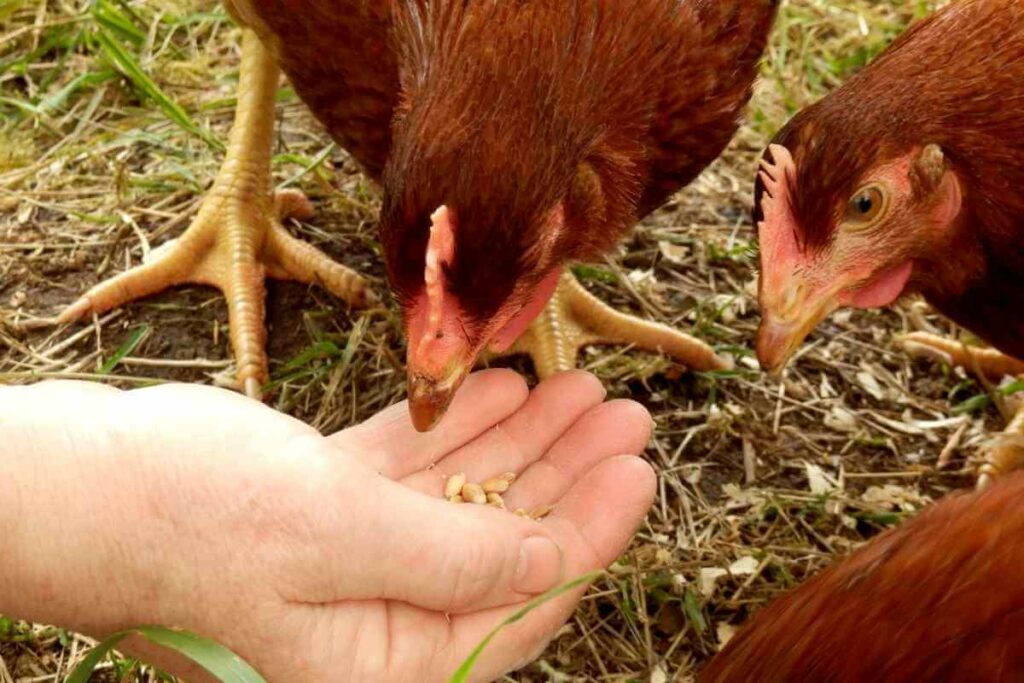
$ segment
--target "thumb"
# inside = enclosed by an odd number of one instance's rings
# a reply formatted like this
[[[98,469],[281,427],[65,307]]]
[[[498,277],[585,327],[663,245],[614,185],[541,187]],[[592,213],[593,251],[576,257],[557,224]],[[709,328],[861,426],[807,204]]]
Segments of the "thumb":
[[[319,559],[319,591],[326,590],[330,595],[329,600],[313,599],[318,602],[343,599],[391,599],[438,612],[461,613],[520,602],[547,591],[561,583],[564,571],[563,552],[553,535],[543,524],[484,506],[458,505],[430,497],[386,480],[381,480],[369,509],[346,506],[338,512],[347,518],[330,542],[320,544],[326,556]]]

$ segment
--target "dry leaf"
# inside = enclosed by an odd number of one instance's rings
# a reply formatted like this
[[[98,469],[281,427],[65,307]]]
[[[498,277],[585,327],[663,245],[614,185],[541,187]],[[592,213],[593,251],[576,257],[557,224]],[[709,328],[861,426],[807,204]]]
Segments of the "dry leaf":
[[[871,486],[860,496],[864,502],[894,510],[909,512],[917,511],[926,505],[930,501],[913,489],[891,484],[880,486]]]
[[[850,411],[844,408],[835,405],[824,419],[824,424],[831,429],[842,432],[853,432],[857,430],[858,424],[856,416]]]
[[[862,371],[856,374],[856,378],[858,383],[864,391],[877,400],[883,400],[885,397],[885,392],[875,377],[867,372]]]
[[[811,493],[815,495],[824,495],[835,491],[840,488],[838,482],[833,478],[826,474],[824,470],[819,466],[812,463],[804,462],[805,468]]]
[[[759,561],[751,556],[744,556],[732,563],[729,568],[729,574],[736,576],[748,576],[754,574],[760,565]]]
[[[719,644],[719,650],[723,649],[734,636],[738,632],[738,628],[725,622],[719,622],[716,627],[716,631]]]
[[[728,570],[717,567],[711,567],[709,568],[701,568],[699,572],[699,582],[701,593],[704,597],[709,597],[714,593],[718,579],[728,575]]]
[[[675,244],[665,241],[658,241],[659,250],[663,257],[671,263],[678,264],[684,264],[687,258],[690,254],[690,250],[688,246]]]

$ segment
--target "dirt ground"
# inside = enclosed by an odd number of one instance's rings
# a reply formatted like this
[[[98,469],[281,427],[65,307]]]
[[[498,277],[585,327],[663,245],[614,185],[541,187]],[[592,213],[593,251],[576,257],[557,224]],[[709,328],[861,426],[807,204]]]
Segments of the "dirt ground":
[[[577,270],[588,288],[617,307],[693,331],[739,359],[737,372],[698,376],[659,357],[620,348],[588,349],[579,363],[601,376],[613,396],[634,398],[651,408],[658,426],[647,455],[660,474],[660,497],[628,553],[599,581],[541,659],[508,681],[684,681],[700,667],[753,611],[868,539],[950,491],[973,484],[972,456],[1002,420],[985,391],[963,373],[906,357],[893,342],[901,333],[930,326],[955,335],[949,324],[912,300],[886,312],[840,312],[818,330],[780,382],[759,374],[752,350],[757,321],[749,216],[753,169],[770,135],[794,110],[820,96],[864,63],[914,18],[942,3],[790,0],[783,12],[748,124],[721,160],[638,229],[608,261]],[[58,377],[88,378],[127,387],[168,380],[229,384],[232,372],[224,303],[218,291],[192,286],[162,293],[79,326],[33,328],[92,284],[132,264],[186,227],[216,171],[221,152],[171,118],[141,81],[125,77],[96,38],[106,24],[83,1],[16,1],[0,7],[0,382],[23,383]],[[318,288],[270,282],[267,300],[273,380],[270,404],[330,432],[365,418],[403,397],[402,340],[394,306],[353,312]],[[197,129],[223,138],[231,119],[237,64],[237,31],[215,5],[163,0],[116,4],[136,29],[118,34],[153,83],[183,109]],[[344,153],[330,143],[287,87],[281,93],[274,171],[277,182],[306,190],[319,210],[310,222],[289,224],[295,233],[370,277],[379,291],[386,291],[374,224],[377,199]],[[92,641],[57,629],[0,619],[0,682],[60,680]],[[152,680],[152,672],[116,658],[96,680]],[[530,373],[528,361],[514,361],[513,366]],[[949,463],[936,467],[943,450]]]

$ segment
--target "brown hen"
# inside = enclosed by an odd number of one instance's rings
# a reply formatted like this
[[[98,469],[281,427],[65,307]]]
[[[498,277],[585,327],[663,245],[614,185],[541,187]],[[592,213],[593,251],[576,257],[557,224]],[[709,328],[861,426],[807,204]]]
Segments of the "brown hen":
[[[511,350],[531,353],[542,376],[572,366],[580,344],[610,341],[664,351],[697,370],[728,366],[710,347],[672,329],[620,315],[591,296],[565,272],[569,263],[603,256],[641,218],[690,181],[721,152],[734,133],[749,97],[778,0],[530,0],[511,2],[436,0],[227,0],[233,16],[260,35],[244,39],[242,93],[229,155],[209,203],[226,201],[229,209],[211,208],[164,259],[94,289],[63,316],[70,320],[186,279],[219,284],[228,293],[240,380],[254,393],[266,376],[262,324],[262,274],[320,280],[350,300],[363,298],[362,282],[307,248],[301,252],[272,217],[268,165],[276,63],[287,73],[297,92],[332,135],[382,188],[381,236],[391,286],[402,307],[407,341],[410,403],[417,428],[430,429],[482,352]]]
[[[780,370],[811,329],[839,306],[872,307],[888,305],[904,294],[918,292],[940,311],[1010,356],[990,350],[968,352],[958,345],[925,335],[912,335],[907,344],[995,378],[1024,371],[1024,290],[1018,282],[1024,267],[1024,89],[1024,3],[1019,0],[959,0],[911,28],[880,57],[828,97],[798,114],[778,135],[765,156],[758,183],[755,216],[760,241],[762,272],[760,298],[763,317],[757,349],[764,368]],[[1008,438],[987,453],[981,481],[1019,465],[1023,455],[1024,412],[1011,421]]]

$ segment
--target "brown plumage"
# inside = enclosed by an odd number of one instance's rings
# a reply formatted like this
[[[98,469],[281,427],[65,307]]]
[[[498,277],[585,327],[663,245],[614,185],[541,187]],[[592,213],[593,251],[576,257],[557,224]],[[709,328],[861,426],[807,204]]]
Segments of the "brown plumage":
[[[964,681],[995,683],[1024,680],[1024,583],[1020,580],[1024,559],[1024,474],[1015,474],[982,493],[953,495],[921,513],[918,517],[874,539],[852,555],[761,610],[740,631],[699,676],[700,683],[824,683]]]
[[[919,293],[944,314],[1003,352],[970,356],[957,344],[920,333],[905,340],[909,350],[961,365],[997,380],[1010,368],[1024,373],[1024,290],[1019,281],[1024,268],[1024,100],[1024,0],[958,0],[911,28],[874,62],[825,99],[801,112],[780,132],[766,154],[756,188],[756,210],[762,269],[760,300],[763,317],[757,345],[762,367],[779,370],[816,325],[839,306],[869,308],[891,304],[904,294]],[[1015,438],[987,451],[981,479],[1024,464],[1024,449],[1016,445],[1024,434],[1024,411],[1006,430]]]
[[[382,227],[398,295],[410,299],[421,287],[430,212],[446,201],[470,215],[474,227],[458,240],[464,255],[453,267],[456,289],[472,300],[473,263],[492,262],[504,246],[523,255],[535,241],[540,216],[563,198],[571,196],[570,215],[581,220],[563,248],[569,260],[599,257],[641,218],[698,175],[722,150],[737,130],[774,15],[774,2],[732,2],[655,0],[602,2],[596,0],[511,2],[365,2],[321,3],[296,0],[235,0],[236,13],[255,28],[273,50],[301,97],[373,179],[384,183],[385,207]],[[492,296],[477,307],[483,315],[510,286],[496,274],[477,273]],[[530,262],[509,258],[519,269],[512,277],[525,275]]]
[[[774,139],[791,153],[796,168],[783,201],[792,207],[792,220],[774,227],[791,232],[804,257],[803,272],[819,271],[822,281],[841,281],[849,293],[871,286],[878,275],[899,264],[912,263],[912,270],[900,293],[919,291],[942,312],[1009,354],[1024,358],[1024,318],[1015,313],[1024,309],[1024,289],[1017,284],[1024,265],[1024,118],[1018,113],[1024,110],[1024,3],[1019,0],[959,0],[911,28],[880,57],[828,97],[798,114]],[[932,188],[909,184],[906,201],[895,202],[890,213],[867,230],[871,243],[846,251],[848,206],[859,190],[870,182],[880,167],[902,158],[911,160],[930,144],[942,150],[944,168],[955,175],[962,197],[962,208],[947,225],[935,226],[928,213],[934,206]],[[758,182],[756,217],[764,233],[762,204],[764,180]],[[793,271],[794,262],[771,263],[766,257],[763,269]],[[817,312],[811,284],[805,277],[808,314]],[[767,352],[769,365],[780,365],[788,354]]]
[[[454,365],[467,370],[486,344],[526,309],[533,316],[552,291],[544,286],[570,261],[596,258],[611,248],[637,221],[690,181],[723,150],[739,125],[775,13],[778,0],[571,0],[522,0],[511,2],[464,2],[452,0],[350,0],[330,3],[311,0],[231,0],[232,11],[269,45],[300,95],[335,138],[383,188],[381,234],[392,288],[404,307],[410,346],[410,370],[437,380]],[[424,263],[432,228],[454,232],[454,254],[441,259],[444,302],[441,318],[425,321]],[[417,352],[416,341],[425,328],[440,341]]]

